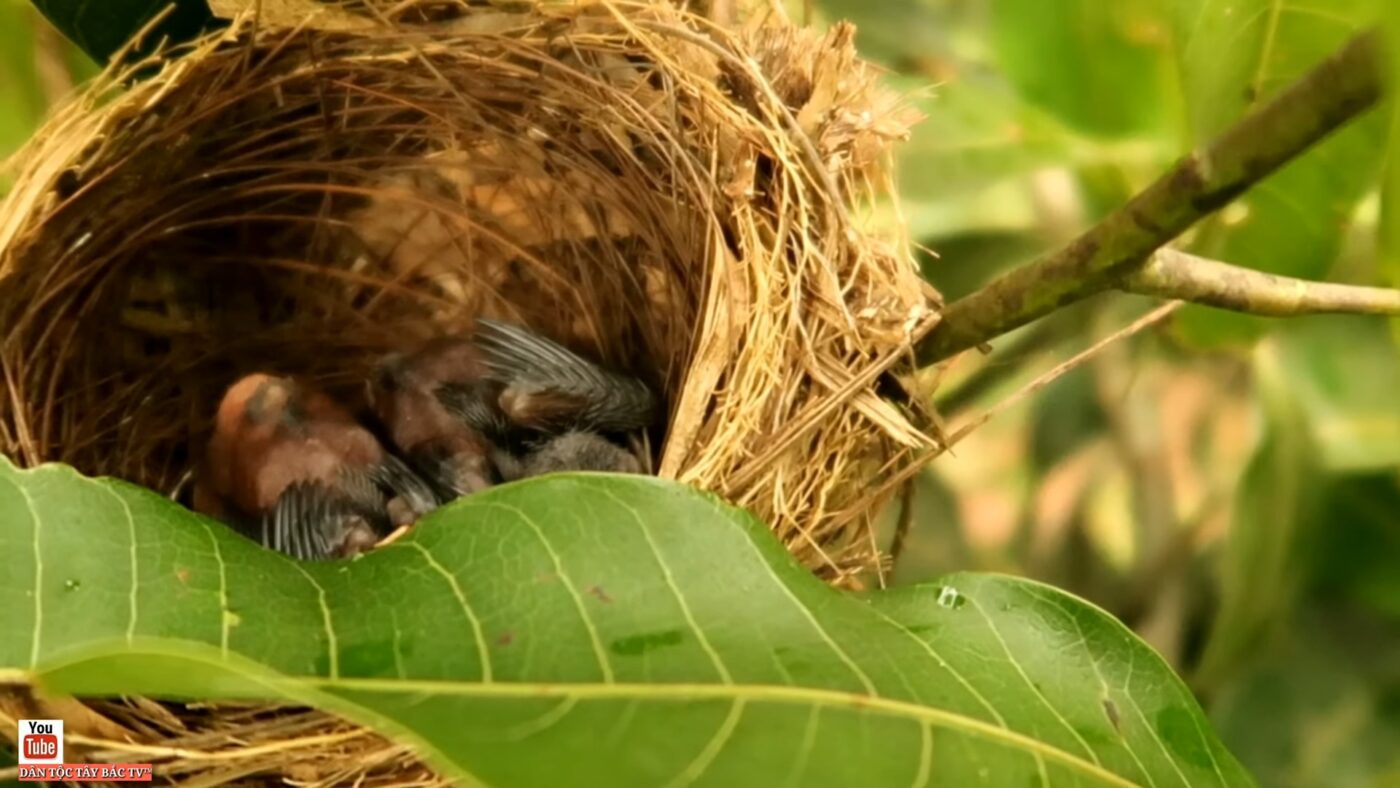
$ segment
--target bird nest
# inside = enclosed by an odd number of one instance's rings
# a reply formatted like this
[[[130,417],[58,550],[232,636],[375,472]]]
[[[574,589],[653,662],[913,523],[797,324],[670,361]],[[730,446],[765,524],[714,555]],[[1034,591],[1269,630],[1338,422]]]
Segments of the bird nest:
[[[935,295],[919,278],[905,241],[870,231],[870,207],[888,189],[888,151],[916,118],[855,54],[849,25],[816,34],[768,13],[734,26],[664,4],[591,2],[475,8],[455,2],[324,4],[308,19],[306,2],[216,2],[213,6],[260,6],[221,32],[142,66],[142,81],[111,73],[50,121],[20,155],[13,188],[0,208],[0,349],[6,396],[0,399],[0,449],[26,466],[54,460],[176,494],[209,435],[220,394],[237,377],[255,369],[308,376],[348,402],[364,398],[364,382],[383,353],[490,318],[519,322],[654,385],[668,404],[664,429],[651,436],[656,473],[719,493],[769,523],[799,561],[836,583],[848,583],[881,567],[871,523],[895,489],[935,448],[927,418],[913,405],[876,394],[909,366],[911,345],[936,322]],[[413,761],[400,749],[322,716],[322,728],[283,714],[283,742],[306,739],[307,747],[251,747],[286,776],[309,782],[339,780],[345,768],[401,784]],[[102,708],[104,718],[185,754],[269,730],[255,709],[156,711],[134,701]]]

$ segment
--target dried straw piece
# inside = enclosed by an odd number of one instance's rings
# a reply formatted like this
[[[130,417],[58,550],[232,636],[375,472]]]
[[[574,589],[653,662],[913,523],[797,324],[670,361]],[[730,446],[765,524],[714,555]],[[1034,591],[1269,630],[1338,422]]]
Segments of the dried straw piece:
[[[55,460],[169,491],[187,472],[223,388],[244,371],[266,369],[311,375],[353,403],[374,358],[415,338],[465,328],[477,315],[518,320],[655,383],[670,404],[667,429],[655,439],[658,474],[713,490],[769,522],[800,561],[838,584],[880,567],[870,522],[902,478],[938,447],[925,414],[903,410],[873,393],[881,374],[906,371],[912,342],[937,322],[933,295],[919,278],[904,240],[873,237],[861,223],[893,144],[916,119],[855,55],[849,25],[818,35],[764,15],[733,31],[664,4],[587,2],[502,10],[449,2],[343,3],[309,22],[294,15],[305,3],[267,0],[258,19],[248,14],[125,91],[110,74],[53,119],[18,157],[15,187],[0,205],[0,449],[26,465]],[[384,769],[402,769],[407,755],[380,740],[355,756]],[[184,736],[139,714],[148,742]]]

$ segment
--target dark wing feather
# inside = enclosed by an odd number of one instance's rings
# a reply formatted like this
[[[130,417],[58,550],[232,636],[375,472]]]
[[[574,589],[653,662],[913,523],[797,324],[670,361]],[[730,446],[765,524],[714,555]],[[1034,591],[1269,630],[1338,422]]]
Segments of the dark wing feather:
[[[332,525],[328,520],[328,506],[329,490],[319,483],[299,482],[289,486],[279,497],[263,529],[263,545],[299,560],[318,560],[333,557],[326,532]]]
[[[500,383],[526,393],[550,392],[576,399],[582,403],[574,422],[579,426],[605,431],[625,431],[648,426],[656,416],[656,398],[649,388],[637,379],[612,372],[576,354],[558,343],[516,325],[480,318],[475,342],[482,351],[484,363],[491,377]]]
[[[481,382],[468,383],[445,383],[434,390],[433,394],[449,415],[493,441],[505,440],[511,431],[511,426],[495,406],[496,385]]]
[[[424,480],[399,458],[388,454],[370,473],[374,482],[401,498],[420,516],[426,514],[436,508],[439,502],[437,496],[428,483]]]
[[[367,478],[362,477],[354,486],[368,485],[368,490],[359,489],[349,496],[345,490],[331,488],[318,482],[304,481],[290,485],[279,497],[271,514],[264,519],[262,544],[299,560],[324,560],[339,557],[346,537],[352,524],[367,523],[381,533],[387,530],[387,514],[383,511],[382,498]],[[378,508],[367,508],[358,497],[374,494],[379,502]]]

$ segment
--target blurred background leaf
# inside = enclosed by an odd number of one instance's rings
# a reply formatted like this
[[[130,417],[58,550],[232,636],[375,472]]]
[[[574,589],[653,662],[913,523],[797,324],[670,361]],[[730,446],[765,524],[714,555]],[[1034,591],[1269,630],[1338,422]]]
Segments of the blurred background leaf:
[[[1030,575],[1086,595],[1124,619],[1192,679],[1230,743],[1267,786],[1400,785],[1400,333],[1400,321],[1333,316],[1273,322],[1193,306],[1180,313],[1169,330],[1127,341],[1001,415],[930,466],[914,488],[912,527],[894,577],[907,583],[968,566]],[[916,129],[897,172],[912,235],[935,253],[923,261],[924,274],[952,300],[1067,240],[1382,14],[1400,53],[1400,5],[1378,0],[1063,2],[1020,0],[929,0],[883,4],[824,0],[825,17],[847,16],[931,119]],[[1358,284],[1400,283],[1400,164],[1389,153],[1400,134],[1400,116],[1391,103],[1316,147],[1182,239],[1186,249],[1257,269]],[[954,427],[1010,395],[1042,372],[1150,307],[1145,299],[1105,295],[999,338],[991,355],[967,354],[944,370],[935,400]]]
[[[149,53],[163,38],[170,43],[181,43],[196,36],[215,22],[206,0],[33,0],[34,4],[52,23],[96,62],[104,64],[123,46],[161,13],[171,9],[144,37],[135,49],[137,54]]]
[[[1066,123],[1089,134],[1106,137],[1152,134],[1170,127],[1175,108],[1172,89],[1175,75],[1169,58],[1164,56],[1170,45],[1169,26],[1160,13],[1161,4],[1155,0],[1120,0],[1108,3],[1097,0],[993,0],[990,32],[1001,68],[1024,98],[1052,112]]]
[[[25,143],[36,126],[42,121],[49,109],[69,96],[77,85],[96,73],[97,67],[82,51],[68,41],[43,18],[27,0],[0,0],[0,196],[8,189],[9,174],[4,162]]]

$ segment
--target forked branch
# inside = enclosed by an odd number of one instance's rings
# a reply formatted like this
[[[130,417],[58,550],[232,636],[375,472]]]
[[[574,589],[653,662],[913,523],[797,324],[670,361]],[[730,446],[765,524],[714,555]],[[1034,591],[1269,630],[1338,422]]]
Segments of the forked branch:
[[[1202,218],[1222,207],[1318,141],[1375,105],[1381,94],[1381,43],[1378,31],[1361,34],[1265,104],[1259,106],[1203,148],[1183,160],[1121,208],[1065,246],[1005,274],[944,309],[942,321],[916,347],[919,364],[932,363],[989,340],[1090,295],[1110,289],[1138,290],[1252,312],[1250,306],[1279,309],[1279,281],[1239,277],[1219,262],[1212,271],[1232,283],[1230,288],[1171,291],[1171,286],[1185,286],[1178,267],[1152,254]],[[1340,286],[1291,280],[1288,287],[1324,288],[1294,302],[1299,305],[1329,302],[1342,311],[1357,298],[1341,298]],[[1267,283],[1273,295],[1239,290]],[[1313,307],[1263,314],[1298,314]]]

